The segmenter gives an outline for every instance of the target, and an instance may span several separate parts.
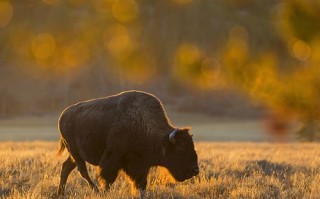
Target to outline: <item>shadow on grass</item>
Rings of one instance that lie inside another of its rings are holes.
[[[209,172],[206,177],[209,179],[212,178],[216,178],[224,176],[232,176],[239,179],[239,178],[243,178],[252,176],[258,174],[256,173],[261,174],[265,176],[274,176],[280,179],[281,180],[285,180],[287,177],[292,175],[297,172],[307,173],[309,174],[315,172],[310,168],[299,166],[293,166],[288,164],[271,162],[264,159],[262,160],[251,161],[245,162],[244,168],[240,169],[224,169],[220,171],[219,170],[216,172],[213,170]],[[213,163],[207,162],[202,162],[202,165],[205,167]]]
[[[9,189],[4,188],[0,188],[0,198],[4,198],[10,196],[11,193],[12,195],[12,191]]]
[[[293,167],[287,164],[281,163],[276,163],[270,162],[266,160],[259,160],[257,161],[250,161],[246,167],[244,173],[245,171],[245,176],[249,176],[256,172],[259,172],[267,176],[273,176],[271,175],[278,177],[282,179],[285,178],[286,175],[291,174],[295,171]],[[306,168],[302,168],[300,169],[306,170]],[[295,168],[296,171],[298,169],[296,168]]]

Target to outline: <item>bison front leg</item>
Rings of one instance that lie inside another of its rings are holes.
[[[98,179],[101,186],[107,191],[109,190],[111,185],[113,184],[117,177],[118,173],[121,168],[121,156],[119,156],[119,153],[115,153],[110,150],[105,150],[105,151],[100,162],[100,166],[99,170]]]
[[[133,180],[135,187],[139,190],[141,199],[142,198],[144,198],[146,188],[147,184],[147,176],[150,168],[148,167],[141,167],[138,162],[137,164],[131,164],[128,166],[126,166],[125,171],[129,177]]]

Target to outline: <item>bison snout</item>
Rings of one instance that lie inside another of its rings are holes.
[[[193,176],[195,176],[199,174],[199,168],[195,168],[195,170],[194,168],[192,172]]]
[[[199,174],[199,168],[197,164],[196,164],[191,171],[192,175],[195,176]]]

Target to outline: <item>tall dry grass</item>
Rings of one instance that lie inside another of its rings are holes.
[[[320,144],[282,144],[252,143],[196,143],[196,148],[198,152],[201,172],[199,176],[182,183],[175,183],[163,169],[152,169],[149,176],[146,198],[300,198],[320,198]],[[0,147],[0,198],[24,199],[57,198],[56,192],[62,163],[66,158],[66,153],[61,157],[55,157],[57,144],[50,142],[1,142]],[[79,173],[75,170],[70,174],[66,188],[66,194],[64,198],[129,198],[138,197],[137,192],[132,192],[130,182],[122,172],[109,193],[94,194]],[[95,180],[95,167],[89,166],[90,174]]]

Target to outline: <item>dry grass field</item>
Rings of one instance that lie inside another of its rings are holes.
[[[200,143],[196,142],[196,147],[199,157],[200,175],[182,183],[175,183],[164,169],[152,169],[149,176],[146,198],[298,198],[320,198],[320,144],[279,144],[257,143]],[[66,153],[61,157],[54,156],[58,144],[51,142],[0,142],[0,198],[24,199],[57,198],[56,192],[62,163],[66,158]],[[138,193],[131,190],[131,183],[121,172],[110,192],[106,193],[94,193],[89,188],[78,172],[74,170],[69,177],[64,198],[131,198],[138,197]],[[95,168],[89,165],[90,175],[95,179]]]

